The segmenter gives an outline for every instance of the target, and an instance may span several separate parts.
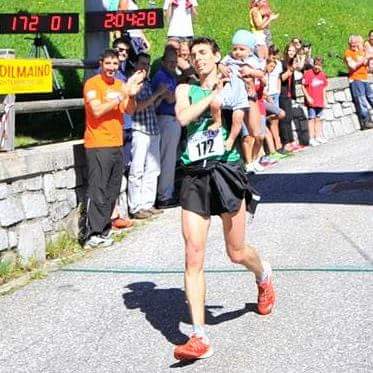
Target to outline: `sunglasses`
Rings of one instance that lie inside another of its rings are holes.
[[[128,52],[129,50],[129,48],[116,48],[118,52],[124,52],[124,51]]]

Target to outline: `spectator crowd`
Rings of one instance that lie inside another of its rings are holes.
[[[87,243],[92,246],[111,244],[111,230],[132,227],[132,219],[146,219],[162,213],[163,209],[178,206],[178,193],[175,180],[180,164],[179,160],[185,146],[185,127],[180,126],[175,114],[175,92],[181,84],[198,84],[198,79],[191,62],[190,43],[194,38],[193,19],[198,13],[198,0],[164,0],[164,13],[169,26],[163,56],[151,64],[151,46],[144,33],[139,30],[114,35],[111,49],[106,50],[101,57],[99,73],[86,81],[84,91],[86,115],[85,145],[87,153],[88,170]],[[295,37],[290,40],[282,53],[273,43],[270,26],[281,16],[272,10],[268,0],[250,0],[248,6],[249,30],[238,30],[233,35],[229,54],[216,61],[224,87],[210,106],[209,130],[218,131],[223,120],[230,123],[230,134],[223,145],[226,149],[239,148],[246,173],[261,172],[302,151],[308,146],[316,147],[328,142],[323,132],[322,112],[327,104],[326,97],[328,78],[323,69],[323,57],[312,55],[312,44]],[[368,71],[373,72],[373,30],[366,41],[360,36],[352,35],[348,41],[348,47],[344,54],[352,94],[362,130],[373,128],[369,115],[369,105],[373,107],[373,93],[368,80]],[[308,122],[307,135],[294,136],[293,125],[296,84],[301,84]],[[138,6],[135,0],[121,0],[113,6],[119,10],[136,10]],[[127,197],[119,196],[121,190],[127,190]],[[207,149],[196,149],[201,152]]]

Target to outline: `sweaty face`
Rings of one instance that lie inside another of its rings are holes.
[[[115,73],[116,73],[119,67],[119,59],[116,57],[107,57],[100,63],[101,65],[101,70],[103,75],[107,78],[112,79],[115,77]]]
[[[213,53],[211,46],[208,44],[197,44],[192,47],[191,52],[191,61],[196,71],[199,75],[206,75],[212,72],[216,68],[216,64],[218,61],[220,56]]]
[[[233,58],[242,60],[246,58],[250,55],[250,50],[247,46],[238,44],[232,46],[232,54]]]

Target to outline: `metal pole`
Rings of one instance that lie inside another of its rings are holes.
[[[0,95],[0,103],[4,104],[4,108],[0,114],[0,151],[13,151],[15,147],[15,110],[14,106],[15,102],[15,95],[11,94],[9,95]],[[12,49],[0,49],[0,58],[7,59],[15,59],[15,51]]]

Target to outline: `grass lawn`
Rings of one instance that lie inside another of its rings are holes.
[[[336,76],[340,72],[346,71],[341,60],[334,58],[327,58],[328,52],[341,55],[346,47],[346,42],[349,34],[358,33],[366,37],[369,30],[373,28],[373,11],[372,0],[271,0],[272,7],[275,11],[280,13],[280,18],[273,22],[272,32],[275,43],[282,49],[290,38],[296,36],[313,43],[313,53],[325,56],[325,69],[329,76]],[[211,36],[217,40],[224,54],[229,51],[231,37],[236,28],[248,28],[248,19],[247,0],[199,0],[199,15],[195,22],[195,34]],[[31,12],[80,12],[81,33],[66,35],[45,35],[52,57],[71,58],[83,58],[84,0],[58,0],[53,2],[45,0],[13,0],[8,2],[4,0],[0,1],[0,13],[17,12],[22,9]],[[65,136],[69,130],[64,113],[52,113],[48,115],[39,115],[25,116],[17,118],[17,134],[35,137],[35,132],[40,133],[37,123],[41,122],[44,129],[42,138]],[[32,41],[24,38],[33,35],[0,35],[0,48],[14,48],[18,57],[27,57],[30,50]],[[68,97],[80,97],[82,72],[70,70],[60,75],[60,81],[64,83]],[[167,29],[148,31],[147,34],[152,44],[153,59],[161,55]],[[82,117],[80,113],[73,113],[75,121],[81,125]],[[148,7],[148,0],[139,0],[140,7]],[[163,6],[163,0],[156,0],[157,6]],[[50,133],[48,129],[52,127],[49,123],[55,123]]]

